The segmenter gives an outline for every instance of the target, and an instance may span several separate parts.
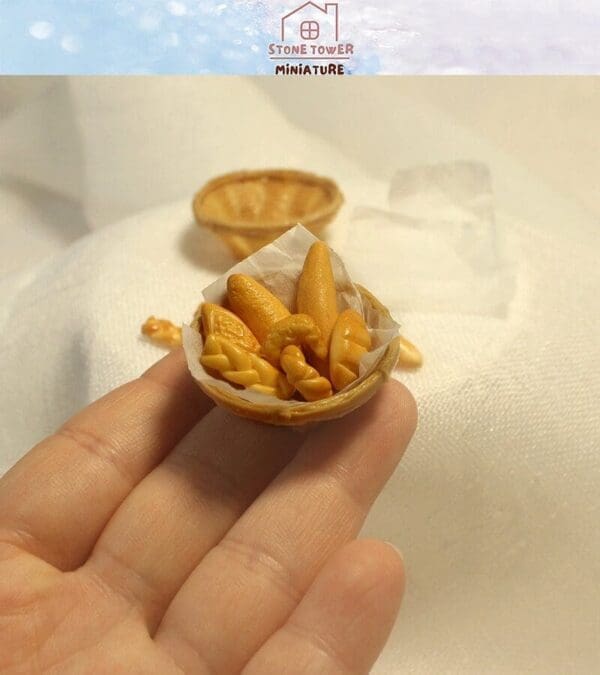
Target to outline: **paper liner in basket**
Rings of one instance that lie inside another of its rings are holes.
[[[302,226],[298,225],[233,267],[202,291],[202,301],[225,305],[227,298],[227,280],[232,274],[241,273],[255,278],[276,295],[291,312],[295,311],[297,282],[301,273],[308,250],[318,239]],[[359,378],[343,390],[335,394],[333,398],[355,387],[373,372],[392,342],[398,337],[400,327],[383,307],[363,300],[363,295],[353,283],[341,259],[335,252],[331,250],[331,262],[336,286],[339,311],[350,308],[358,312],[365,320],[372,339],[372,350],[362,356],[359,371]],[[190,326],[183,325],[183,343],[189,369],[193,377],[201,385],[208,385],[229,395],[265,407],[272,406],[278,410],[313,405],[299,400],[284,401],[274,397],[247,389],[238,389],[227,382],[212,376],[204,369],[199,360],[203,349],[203,339],[201,333]]]

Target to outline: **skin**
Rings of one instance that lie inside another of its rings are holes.
[[[36,446],[0,480],[0,673],[151,673],[343,674],[367,673],[383,647],[399,609],[404,583],[403,560],[391,546],[380,541],[355,539],[372,504],[399,461],[416,426],[416,405],[407,390],[396,382],[387,383],[376,397],[354,414],[303,433],[248,422],[213,407],[188,377],[181,349],[157,363],[141,377],[117,389],[71,418],[58,432]]]

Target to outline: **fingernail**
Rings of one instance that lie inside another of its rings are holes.
[[[384,541],[384,543],[393,549],[400,558],[403,563],[404,563],[404,557],[402,553],[399,548],[392,543],[388,541]]]

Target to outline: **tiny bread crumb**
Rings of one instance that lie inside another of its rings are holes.
[[[142,326],[141,329],[142,334],[146,336],[153,342],[172,349],[182,346],[182,331],[180,326],[177,326],[167,319],[159,319],[151,315]]]

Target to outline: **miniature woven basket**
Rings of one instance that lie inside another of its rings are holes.
[[[257,421],[280,426],[297,426],[339,418],[361,406],[369,400],[389,377],[398,359],[400,348],[400,338],[398,337],[390,341],[374,369],[363,379],[328,398],[313,402],[300,402],[294,406],[284,405],[275,401],[267,403],[249,401],[237,396],[233,391],[225,391],[206,382],[196,381],[200,387],[216,404],[228,409],[237,415]],[[389,317],[389,312],[365,287],[355,284],[364,302]],[[198,316],[191,325],[193,330],[200,331]]]
[[[269,243],[299,223],[316,235],[334,218],[343,202],[343,195],[334,180],[305,172],[293,170],[272,169],[270,170],[241,171],[219,176],[205,184],[193,199],[193,213],[198,224],[214,231],[239,259],[243,259]]]

